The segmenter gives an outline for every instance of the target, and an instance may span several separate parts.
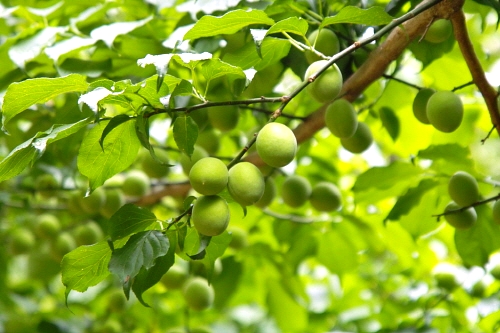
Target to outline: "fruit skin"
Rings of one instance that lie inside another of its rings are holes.
[[[198,311],[204,310],[212,305],[214,300],[214,291],[212,286],[210,286],[206,280],[200,277],[193,277],[186,282],[183,288],[182,293],[187,304],[191,309]]]
[[[486,289],[486,285],[481,281],[477,281],[472,287],[470,291],[470,295],[473,297],[479,298],[483,298],[485,295]]]
[[[199,132],[196,144],[203,148],[207,153],[208,155],[212,155],[216,154],[220,147],[220,143],[219,136],[215,129],[213,128],[206,128],[206,129],[200,132]]]
[[[101,209],[105,202],[106,198],[105,192],[103,188],[99,187],[94,190],[90,195],[84,197],[83,195],[81,196],[80,205],[83,210],[87,213],[90,214],[94,214],[98,213],[100,209]]]
[[[286,126],[280,123],[268,123],[258,133],[256,140],[256,149],[258,154],[265,163],[276,168],[285,166],[291,162],[295,157],[297,149],[297,141],[293,132]]]
[[[277,192],[276,187],[275,181],[272,178],[268,177],[265,181],[265,187],[264,192],[262,196],[254,205],[260,208],[262,208],[266,207],[271,204],[275,197]]]
[[[237,126],[239,119],[240,114],[238,108],[234,106],[216,106],[208,109],[208,118],[213,127],[221,131],[229,131],[233,129]]]
[[[435,90],[426,88],[420,90],[415,97],[412,106],[413,114],[417,120],[424,124],[430,124],[429,120],[426,113],[428,100],[435,92]]]
[[[214,195],[215,196],[202,196],[198,198],[194,204],[191,218],[195,228],[196,228],[199,233],[208,236],[216,236],[224,232],[228,225],[230,218],[230,213],[229,208],[225,200],[218,196]]]
[[[220,193],[226,186],[228,182],[228,171],[226,165],[219,159],[211,157],[207,157],[196,162],[190,170],[189,177],[190,182],[194,190],[203,195],[214,195]]]
[[[159,149],[155,150],[155,154],[158,159],[167,164],[162,164],[155,160],[147,150],[142,157],[141,165],[141,169],[151,178],[159,179],[165,177],[169,174],[170,169],[168,165],[168,157],[166,151]]]
[[[425,40],[432,43],[439,43],[443,42],[449,38],[453,31],[451,21],[444,19],[439,19],[434,21],[429,28],[426,33],[424,39]]]
[[[319,211],[325,212],[338,210],[342,204],[342,199],[340,191],[336,185],[332,183],[328,182],[318,182],[312,189],[311,195],[309,199],[311,204],[313,208]]]
[[[239,250],[247,246],[247,232],[243,229],[239,227],[232,227],[228,230],[231,234],[231,240],[229,246],[235,250]]]
[[[192,167],[195,163],[201,159],[209,156],[206,150],[200,146],[195,144],[194,149],[194,150],[191,156],[191,158],[185,154],[181,154],[180,159],[180,163],[183,170],[184,174],[189,175],[189,173]]]
[[[456,279],[454,274],[449,272],[439,272],[434,274],[434,277],[437,283],[438,287],[451,291],[458,287],[458,283]]]
[[[479,191],[478,184],[475,178],[468,173],[464,171],[457,171],[450,179],[448,185],[448,192],[452,200],[460,206],[463,207],[468,206],[479,200]]]
[[[457,229],[467,229],[473,226],[477,219],[477,213],[473,207],[469,207],[469,208],[461,212],[450,214],[444,215],[446,220],[449,224]],[[451,210],[457,210],[461,207],[454,202],[450,202],[445,209],[445,213]]]
[[[326,56],[330,56],[334,55],[339,52],[340,48],[339,40],[336,34],[332,31],[328,29],[317,29],[310,33],[308,37],[308,41],[315,49],[321,53]],[[320,57],[310,50],[305,50],[305,56],[309,64],[321,59]]]
[[[122,188],[123,193],[128,196],[135,197],[141,197],[145,195],[149,191],[150,185],[150,180],[148,176],[142,171],[138,170],[131,170],[126,176],[123,183]]]
[[[47,239],[55,239],[59,233],[61,228],[60,222],[58,218],[52,214],[46,213],[40,215],[37,220],[35,228],[36,234],[40,237]]]
[[[12,232],[10,236],[9,247],[8,246],[9,252],[13,255],[19,255],[28,253],[35,245],[35,238],[31,231],[24,229],[17,229]]]
[[[94,244],[98,242],[102,239],[104,235],[102,230],[100,226],[94,221],[89,221],[84,224],[77,227],[74,232],[74,237],[78,246],[85,245],[89,245]]]
[[[61,187],[58,181],[54,175],[50,174],[42,174],[36,177],[34,187],[37,192],[44,198],[48,198],[56,194],[57,190]]]
[[[427,103],[427,108],[426,112],[429,122],[438,130],[446,133],[450,133],[456,130],[461,124],[463,117],[463,106],[460,98],[452,92],[448,91],[439,91],[431,95]]]
[[[67,232],[64,232],[60,233],[52,247],[52,253],[57,260],[61,260],[64,255],[73,250],[77,247],[76,242],[73,236]]]
[[[354,135],[357,128],[358,124],[357,114],[350,102],[344,99],[338,99],[328,106],[326,110],[325,117],[325,123],[327,127],[333,135],[339,138],[348,138]]]
[[[104,204],[99,211],[102,216],[108,219],[120,208],[126,203],[125,197],[121,189],[105,189],[106,198]]]
[[[169,269],[162,277],[160,281],[166,288],[171,289],[180,289],[186,281],[188,278],[188,273],[183,268],[178,265],[174,265],[169,268]]]
[[[311,96],[317,101],[321,103],[327,103],[333,101],[338,95],[342,89],[343,81],[342,74],[337,65],[335,63],[320,75],[317,77],[315,81],[308,85],[306,89]],[[328,61],[324,60],[320,60],[311,64],[307,69],[305,75],[305,80],[308,80],[312,75],[316,73],[322,68],[327,65]]]
[[[352,153],[361,153],[369,148],[373,141],[373,137],[370,128],[364,123],[360,122],[353,136],[346,138],[341,138],[341,143],[342,147]]]
[[[304,177],[297,175],[292,175],[285,180],[282,185],[281,192],[282,198],[285,204],[289,206],[294,208],[299,207],[305,204],[310,197],[312,190],[311,186],[308,180]]]
[[[234,200],[244,206],[254,205],[263,195],[265,188],[265,183],[264,178],[261,172],[254,164],[247,162],[242,162],[233,166],[229,171],[228,184],[227,183],[228,190]]]
[[[497,200],[493,205],[492,211],[493,219],[495,223],[500,224],[500,200]]]

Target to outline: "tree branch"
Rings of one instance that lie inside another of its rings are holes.
[[[491,120],[496,129],[498,134],[500,135],[500,115],[497,104],[497,94],[495,90],[488,82],[484,72],[476,55],[471,41],[467,31],[464,13],[461,10],[456,12],[450,17],[453,25],[455,37],[459,46],[464,59],[469,69],[474,82],[477,87],[483,96],[489,112]]]

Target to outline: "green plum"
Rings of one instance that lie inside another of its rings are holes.
[[[311,45],[318,51],[326,56],[332,56],[339,52],[340,48],[339,40],[337,36],[334,32],[328,29],[324,28],[315,30],[308,35],[308,40]],[[319,56],[312,51],[306,49],[305,54],[308,63],[312,63],[321,59]]]
[[[207,157],[201,159],[194,164],[189,173],[189,180],[194,190],[203,195],[215,195],[222,191],[228,183],[228,171],[226,165],[219,159],[212,157]]]
[[[305,204],[310,197],[312,190],[311,186],[308,180],[304,177],[297,175],[290,176],[283,182],[281,190],[281,195],[284,203],[293,208],[299,207]]]
[[[428,100],[426,113],[429,121],[436,129],[442,132],[449,133],[455,131],[460,125],[462,121],[464,112],[461,100],[457,95],[449,91],[439,91],[431,95]]]
[[[187,304],[189,308],[198,311],[204,310],[212,305],[214,300],[214,292],[213,287],[209,285],[207,281],[203,278],[199,277],[194,277],[185,282],[182,291],[182,293]]]
[[[415,118],[419,121],[424,124],[430,124],[429,120],[427,116],[427,103],[429,99],[435,92],[435,90],[426,88],[420,90],[416,95],[413,101],[412,108]]]
[[[244,206],[254,205],[263,195],[265,188],[265,183],[264,178],[260,170],[255,165],[248,162],[240,162],[232,167],[229,171],[228,182],[227,184],[228,190],[234,200]]]
[[[357,114],[350,102],[344,99],[338,99],[328,106],[326,110],[325,117],[325,123],[327,127],[333,135],[339,138],[348,138],[353,136],[356,131],[358,124]]]
[[[277,190],[276,189],[276,185],[274,179],[270,177],[266,177],[268,178],[265,181],[265,187],[264,192],[262,196],[254,205],[260,208],[264,208],[271,204],[271,203],[274,199],[276,195]]]
[[[342,147],[352,153],[361,153],[369,148],[373,141],[373,137],[370,128],[365,123],[359,122],[356,130],[353,136],[346,138],[341,138],[341,143]]]
[[[292,130],[283,124],[273,122],[265,125],[259,132],[256,139],[256,149],[258,154],[265,163],[276,168],[285,166],[291,162],[295,157],[297,149],[297,141]]]
[[[338,95],[342,89],[343,81],[342,73],[336,64],[334,64],[327,68],[324,72],[308,85],[306,89],[311,96],[317,101],[321,103],[328,103],[333,101]],[[324,60],[320,60],[312,63],[307,69],[305,75],[305,80],[307,80],[321,69],[327,65],[328,61]]]
[[[194,226],[200,234],[208,236],[215,236],[219,235],[225,231],[228,225],[230,218],[230,213],[228,205],[224,199],[215,195],[210,196],[201,196],[194,202],[191,219]]]
[[[134,198],[141,197],[148,193],[150,186],[150,179],[143,171],[139,170],[133,170],[128,172],[125,178],[123,183],[122,188],[123,193],[127,196],[134,197]]]
[[[475,178],[468,173],[464,171],[458,171],[449,179],[448,188],[448,192],[452,200],[460,206],[462,207],[471,205],[479,200],[479,191],[478,184]]]
[[[342,199],[340,191],[336,185],[329,182],[324,181],[316,184],[313,188],[309,199],[312,207],[319,211],[325,212],[338,210],[342,204]]]
[[[447,222],[452,226],[457,229],[467,229],[472,227],[476,223],[477,217],[477,213],[473,207],[470,207],[465,210],[460,212],[444,215]],[[456,210],[462,208],[454,202],[450,202],[445,209],[445,212]]]
[[[232,130],[237,126],[239,119],[239,108],[233,105],[228,106],[218,106],[212,107],[208,109],[208,118],[213,127],[223,132]]]

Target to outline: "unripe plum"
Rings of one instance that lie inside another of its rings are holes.
[[[340,46],[339,40],[336,34],[332,31],[324,28],[315,30],[309,34],[308,39],[309,43],[318,51],[327,56],[332,56],[339,52]],[[312,63],[316,61],[320,60],[320,57],[310,50],[306,50],[305,55],[308,63]]]
[[[200,132],[199,132],[196,144],[203,148],[209,155],[213,155],[216,154],[220,147],[220,141],[219,136],[215,129],[213,128],[206,128],[206,129]]]
[[[453,31],[451,22],[446,19],[439,19],[434,21],[428,29],[425,35],[424,39],[429,42],[434,43],[439,43],[443,42],[449,38]]]
[[[168,157],[167,152],[161,149],[157,149],[155,152],[156,157],[161,161],[167,164],[162,164],[155,160],[148,151],[145,151],[141,163],[141,168],[149,177],[154,178],[162,178],[167,176],[170,170],[168,163]]]
[[[477,219],[477,213],[473,207],[469,207],[469,208],[463,211],[455,213],[445,215],[445,219],[449,224],[457,229],[467,229],[473,226]],[[449,203],[445,209],[446,212],[453,210],[457,210],[462,208],[454,202]]]
[[[231,240],[229,246],[234,249],[239,250],[247,246],[247,232],[243,229],[239,227],[232,227],[228,229],[231,234]]]
[[[180,159],[180,163],[185,174],[188,175],[192,167],[195,163],[201,159],[209,156],[209,155],[205,149],[198,145],[194,145],[194,150],[191,156],[191,159],[188,155],[184,154],[181,154]]]
[[[91,220],[84,224],[80,225],[75,229],[74,234],[75,239],[78,246],[83,245],[89,245],[94,244],[100,241],[103,237],[103,233],[101,228],[96,222]]]
[[[316,79],[316,80],[308,85],[306,89],[311,96],[317,101],[321,103],[327,103],[333,101],[338,95],[342,89],[343,81],[342,74],[337,65],[333,64],[320,75]],[[305,76],[305,80],[307,80],[314,74],[327,65],[328,61],[324,60],[320,60],[311,64],[306,71]]]
[[[297,148],[297,141],[293,132],[286,126],[280,123],[268,123],[258,133],[256,140],[256,145],[257,153],[265,163],[273,167],[282,167],[290,163],[294,159]]]
[[[150,180],[148,176],[142,171],[138,170],[131,170],[126,176],[123,183],[122,188],[123,193],[128,196],[135,197],[141,197],[145,195],[149,191],[150,185]]]
[[[429,120],[427,116],[427,103],[429,99],[435,92],[433,89],[426,88],[419,90],[414,99],[412,106],[413,113],[415,117],[419,121],[424,124],[430,124]]]
[[[462,207],[470,205],[479,200],[479,191],[478,184],[475,178],[468,173],[464,171],[457,171],[450,179],[448,185],[448,192],[452,200],[460,206]]]
[[[60,231],[61,227],[59,219],[54,214],[46,213],[41,215],[37,218],[37,222],[35,227],[37,235],[43,238],[48,239],[52,239],[56,238]]]
[[[239,111],[237,107],[232,105],[227,106],[218,106],[212,107],[208,109],[208,117],[213,127],[222,131],[228,131],[233,129],[237,126],[239,119]]]
[[[369,126],[364,123],[359,122],[356,130],[353,136],[346,138],[341,138],[341,143],[342,147],[352,153],[361,153],[369,148],[373,141],[373,137]]]
[[[120,208],[126,203],[125,197],[121,189],[105,189],[106,199],[104,204],[98,212],[103,216],[109,219]]]
[[[204,310],[212,305],[214,300],[214,291],[212,286],[210,286],[206,280],[200,277],[193,277],[186,282],[183,288],[182,293],[187,305],[192,309],[198,311]]]
[[[52,244],[52,253],[55,257],[57,260],[61,260],[64,255],[73,250],[77,247],[76,242],[74,238],[70,233],[66,232],[61,232],[58,236],[54,244]]]
[[[313,208],[317,209],[316,210],[325,212],[337,210],[341,207],[342,203],[342,199],[340,191],[336,185],[332,183],[328,182],[318,182],[312,189],[311,195],[309,200]]]
[[[81,195],[80,205],[81,207],[86,213],[91,214],[95,214],[101,209],[105,202],[106,196],[105,197],[105,192],[102,187],[99,187],[94,190],[91,194],[85,197]]]
[[[308,180],[304,177],[297,175],[292,175],[287,178],[282,184],[281,193],[284,203],[293,208],[299,207],[305,204],[310,197],[312,190],[311,186]]]
[[[266,207],[271,204],[271,203],[274,199],[276,195],[276,185],[274,180],[270,177],[268,177],[265,181],[265,187],[264,192],[262,196],[254,205],[260,208],[262,208]]]
[[[495,265],[490,271],[490,273],[496,280],[500,280],[500,264]]]
[[[430,97],[427,103],[427,108],[426,112],[428,120],[434,127],[440,131],[447,133],[455,131],[460,125],[463,118],[463,106],[460,98],[452,92],[448,91],[440,91],[433,94]]]
[[[9,248],[8,248],[11,254],[14,255],[27,254],[35,245],[35,238],[33,234],[29,230],[25,229],[15,229],[10,236]]]
[[[59,189],[60,185],[58,181],[53,174],[43,174],[36,177],[34,186],[36,191],[44,198],[48,198],[56,194],[57,189]]]
[[[180,289],[188,278],[188,274],[184,268],[178,265],[172,265],[168,270],[162,277],[160,281],[166,288],[171,289]]]
[[[434,274],[434,277],[438,286],[439,287],[447,290],[450,291],[454,290],[458,285],[458,283],[454,274],[450,272],[438,272]]]
[[[326,110],[325,117],[325,123],[327,127],[334,136],[341,138],[348,138],[354,135],[357,128],[358,124],[357,114],[350,102],[344,99],[338,99],[328,106]]]
[[[235,201],[244,206],[254,205],[263,195],[265,188],[265,183],[264,178],[261,172],[254,164],[247,162],[242,162],[235,165],[229,170],[227,187],[229,192]]]
[[[230,213],[229,208],[225,200],[218,196],[215,195],[211,196],[202,196],[197,199],[194,204],[191,218],[194,226],[200,234],[208,236],[215,236],[219,235],[225,231],[230,219]]]
[[[228,182],[228,171],[226,165],[219,159],[212,157],[207,157],[196,162],[190,170],[189,177],[190,182],[194,190],[204,195],[215,195],[222,191],[226,186]]]

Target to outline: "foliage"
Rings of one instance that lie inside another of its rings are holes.
[[[495,1],[414,1],[180,1],[65,1],[7,0],[0,2],[0,87],[2,122],[0,141],[0,243],[0,263],[7,268],[0,271],[0,332],[164,332],[176,328],[189,333],[208,327],[215,332],[323,332],[335,330],[358,332],[492,332],[500,329],[499,274],[500,229],[497,199],[500,119],[496,90],[500,52],[498,30],[500,8]],[[208,154],[230,169],[242,160],[258,166],[240,164],[213,197],[205,197],[191,189],[189,167]],[[451,203],[448,181],[456,172],[466,173],[480,197],[466,207]],[[340,44],[340,53],[329,56],[308,36],[319,29],[328,29]],[[203,304],[192,306],[197,292],[183,293],[180,283],[189,278],[211,283]],[[325,113],[332,99],[349,102],[349,114],[326,120],[343,138],[335,137],[325,125]],[[426,31],[436,19],[450,19],[454,32],[442,39],[424,40]],[[427,103],[413,100],[422,89],[444,96],[428,121],[439,126],[425,124]],[[460,117],[448,116],[441,110],[452,94],[460,108]],[[93,244],[76,245],[83,226],[92,226]],[[255,148],[260,129],[282,127],[286,136],[264,131],[265,141]],[[478,218],[455,229],[448,221],[457,221],[467,211]],[[169,289],[165,276],[172,266],[179,282]],[[308,55],[321,63],[306,75]],[[308,188],[303,191],[284,182],[297,178]],[[204,210],[203,203],[216,198],[218,205]],[[142,170],[146,160],[160,172]],[[349,119],[349,131],[342,131],[342,119]],[[301,193],[300,204],[285,204]],[[335,89],[321,86],[330,79]],[[264,150],[274,167],[265,164]],[[88,197],[98,192],[100,203]],[[218,232],[198,233],[215,227]],[[266,202],[256,201],[262,192]]]

